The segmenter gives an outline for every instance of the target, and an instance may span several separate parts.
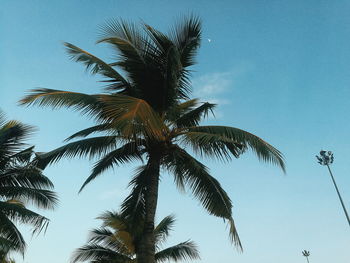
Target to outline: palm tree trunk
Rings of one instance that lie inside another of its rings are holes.
[[[157,206],[158,194],[159,179],[160,171],[160,157],[157,155],[152,155],[151,153],[147,165],[148,175],[147,190],[145,196],[145,222],[143,231],[143,235],[141,239],[140,244],[138,251],[137,260],[138,263],[155,263],[155,246],[154,227],[155,215]]]

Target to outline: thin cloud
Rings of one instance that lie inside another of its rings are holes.
[[[202,101],[206,101],[212,103],[218,104],[218,106],[227,105],[231,103],[231,102],[228,98],[230,90],[234,89],[236,83],[239,78],[252,70],[252,65],[248,63],[245,63],[231,70],[224,72],[212,72],[198,77],[193,80],[194,93],[195,97],[200,99]],[[216,110],[216,117],[222,118],[223,114],[220,110]]]

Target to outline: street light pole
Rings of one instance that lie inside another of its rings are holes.
[[[350,219],[345,206],[342,198],[336,183],[332,172],[330,168],[330,164],[332,164],[334,160],[334,157],[332,152],[330,151],[325,151],[321,150],[320,152],[320,156],[316,156],[317,160],[318,158],[318,163],[322,165],[327,166],[329,172],[333,183],[339,198],[341,204],[346,217],[349,225],[350,227]]]

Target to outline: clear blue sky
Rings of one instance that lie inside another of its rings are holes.
[[[287,263],[306,262],[300,252],[305,249],[312,251],[310,262],[327,263],[347,263],[350,257],[350,232],[326,169],[316,164],[315,155],[321,148],[333,150],[335,155],[334,171],[346,204],[350,208],[349,150],[350,118],[349,112],[350,84],[350,1],[291,1],[287,0],[245,1],[171,1],[167,0],[127,1],[108,0],[38,1],[2,0],[0,4],[0,107],[10,117],[37,126],[38,131],[32,142],[38,151],[47,151],[62,145],[63,139],[78,130],[89,126],[91,122],[73,111],[18,107],[16,103],[30,88],[41,87],[95,93],[100,92],[102,86],[97,77],[91,77],[80,64],[70,61],[61,42],[68,41],[109,61],[113,55],[107,46],[94,44],[98,36],[98,26],[111,18],[122,18],[137,21],[143,20],[161,30],[167,30],[179,16],[193,12],[201,17],[203,24],[203,41],[193,77],[194,95],[220,104],[216,119],[210,122],[238,127],[257,134],[278,148],[285,154],[288,174],[284,175],[279,169],[259,162],[253,154],[248,153],[237,160],[224,164],[206,160],[212,172],[220,181],[234,202],[234,214],[245,252],[241,255],[230,245],[225,224],[219,219],[207,215],[191,196],[178,193],[169,177],[165,173],[161,183],[158,219],[173,212],[177,217],[177,223],[168,245],[190,238],[198,243],[203,263],[229,262],[250,263],[263,263],[280,262]],[[28,248],[24,261],[18,256],[18,262],[39,263],[58,263],[67,262],[73,250],[84,243],[89,229],[100,224],[94,218],[106,209],[116,209],[127,193],[126,186],[132,174],[133,166],[120,168],[108,172],[90,185],[80,196],[77,191],[89,172],[91,161],[74,159],[62,161],[44,171],[52,180],[60,197],[60,205],[55,212],[42,212],[52,220],[46,234],[31,238],[27,234]]]

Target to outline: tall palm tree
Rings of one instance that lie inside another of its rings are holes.
[[[33,228],[33,233],[38,232],[46,228],[49,221],[47,218],[25,207],[25,205],[30,204],[40,208],[52,209],[57,202],[57,198],[54,192],[51,191],[53,185],[49,179],[42,174],[42,170],[38,168],[33,160],[34,153],[32,147],[26,148],[25,140],[33,133],[33,127],[21,123],[17,121],[6,121],[2,113],[0,111],[0,253],[4,258],[8,252],[13,250],[23,253],[25,248],[26,244],[20,232],[16,227],[16,223],[25,224],[30,224]]]
[[[191,17],[182,21],[167,35],[160,32],[145,23],[141,27],[122,21],[111,21],[104,27],[102,39],[97,42],[110,44],[119,56],[117,62],[107,63],[80,48],[68,43],[65,44],[70,55],[76,61],[84,63],[93,74],[101,74],[108,85],[104,93],[91,95],[82,93],[48,89],[35,89],[19,102],[24,105],[36,104],[40,106],[50,106],[54,108],[65,107],[77,110],[94,118],[96,125],[73,134],[68,140],[89,136],[97,132],[103,132],[103,136],[85,138],[67,144],[40,157],[43,167],[64,157],[86,156],[99,158],[90,175],[82,186],[81,190],[90,182],[109,168],[136,160],[145,160],[146,164],[140,167],[131,183],[133,191],[123,203],[122,212],[138,208],[140,202],[144,202],[145,221],[142,239],[138,253],[139,263],[153,263],[155,254],[154,219],[157,205],[160,169],[164,168],[172,172],[178,189],[189,188],[210,214],[223,218],[229,223],[230,236],[237,246],[241,246],[232,216],[232,205],[230,199],[217,180],[211,176],[207,167],[184,149],[188,147],[200,155],[226,160],[237,157],[248,149],[256,153],[260,160],[277,164],[284,170],[284,164],[282,154],[268,143],[256,136],[240,129],[226,126],[200,126],[200,121],[213,111],[215,105],[210,103],[201,103],[196,99],[189,99],[191,88],[189,67],[195,63],[194,59],[200,44],[201,24],[197,18]]]
[[[136,256],[142,235],[142,227],[143,221],[133,222],[130,217],[126,217],[121,213],[108,211],[97,217],[103,221],[102,227],[92,230],[87,244],[76,250],[72,259],[73,263],[79,262],[102,263],[106,262],[131,263],[138,263]],[[160,250],[169,235],[173,227],[175,221],[173,216],[166,216],[154,229],[156,246],[155,261],[158,262],[171,261],[175,262],[184,260],[199,259],[199,254],[195,244],[189,240],[167,248]]]

